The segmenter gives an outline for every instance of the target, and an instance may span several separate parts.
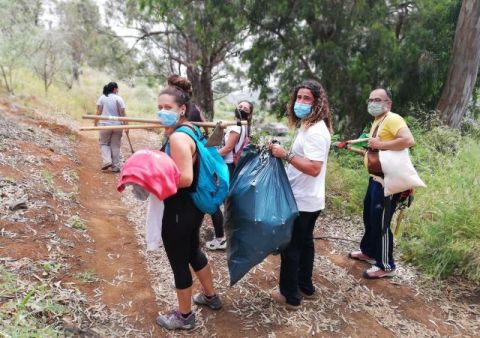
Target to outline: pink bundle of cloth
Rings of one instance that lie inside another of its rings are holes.
[[[130,184],[133,188],[133,192],[136,197],[142,200],[148,199],[148,203],[146,227],[146,233],[147,251],[158,250],[162,242],[161,235],[164,206],[163,200],[171,196],[177,192],[180,176],[180,172],[172,159],[163,152],[155,150],[139,150],[132,155],[125,163],[121,172],[117,189],[120,193]]]
[[[125,163],[122,169],[117,189],[120,193],[124,190],[126,185],[134,183],[138,185],[157,198],[162,201],[176,193],[180,177],[180,172],[172,159],[166,154],[160,151],[154,150],[139,150],[132,155]]]

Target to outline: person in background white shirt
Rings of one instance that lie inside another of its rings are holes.
[[[243,99],[238,104],[235,110],[235,119],[241,121],[248,121],[248,125],[235,126],[231,126],[226,129],[224,137],[224,146],[219,149],[219,153],[223,156],[229,170],[230,176],[230,183],[232,179],[235,167],[234,158],[234,154],[241,151],[247,137],[249,136],[250,130],[249,126],[251,121],[254,107],[252,103]],[[211,250],[222,250],[226,249],[226,240],[224,234],[224,220],[222,211],[219,209],[212,215],[212,221],[214,228],[215,236],[216,237],[206,243],[207,248]]]
[[[102,155],[102,171],[111,167],[113,172],[119,172],[121,168],[121,157],[120,150],[122,134],[123,134],[122,130],[102,130],[99,134],[99,142]],[[97,101],[97,115],[106,116],[113,116],[117,117],[122,116],[126,116],[125,109],[125,104],[122,98],[118,94],[118,86],[116,82],[111,82],[105,86],[104,85],[103,94]],[[124,123],[119,121],[101,120],[100,121],[96,120],[95,125],[106,126],[120,125]],[[128,134],[128,130],[124,131]]]
[[[313,232],[316,220],[321,212],[325,207],[325,182],[328,154],[331,142],[332,120],[327,95],[324,89],[317,81],[308,80],[303,82],[295,88],[291,96],[287,109],[290,125],[297,127],[297,133],[290,152],[277,144],[271,144],[272,156],[283,159],[288,163],[287,173],[298,208],[299,214],[294,223],[291,241],[287,247],[281,252],[281,261],[279,291],[272,292],[273,300],[284,305],[291,310],[299,309],[303,299],[311,299],[316,297],[315,288],[312,281],[312,276],[314,260],[314,249]]]

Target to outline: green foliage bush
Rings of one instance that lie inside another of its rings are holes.
[[[414,164],[428,188],[416,189],[414,204],[406,212],[402,226],[403,236],[398,242],[403,259],[416,265],[432,277],[443,278],[453,275],[460,275],[475,281],[480,281],[480,144],[475,130],[469,132],[450,129],[431,123],[429,129],[423,127],[429,125],[417,120],[407,119],[415,137],[416,145],[411,152]],[[366,190],[368,177],[361,158],[354,158],[346,152],[332,152],[329,159],[327,181],[328,208],[344,214],[361,214],[362,210],[363,196]]]

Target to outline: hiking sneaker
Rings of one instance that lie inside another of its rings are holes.
[[[190,330],[194,328],[196,323],[195,316],[193,312],[185,319],[178,310],[173,310],[164,315],[161,315],[156,318],[156,323],[160,326],[170,330],[174,330],[178,329],[185,330]]]
[[[387,277],[393,277],[395,274],[395,270],[387,271],[384,270],[376,266],[372,266],[371,268],[365,271],[364,272],[363,276],[368,279],[377,279]]]
[[[285,297],[278,291],[275,291],[271,292],[271,294],[272,299],[277,303],[283,305],[288,310],[290,310],[295,311],[301,308],[301,305],[294,305],[287,303],[287,301]]]
[[[204,305],[208,307],[213,310],[217,310],[221,309],[223,304],[222,303],[220,298],[217,294],[210,298],[209,298],[203,293],[198,293],[192,297],[195,304],[200,305]]]
[[[349,258],[357,260],[364,261],[368,263],[373,265],[376,264],[376,260],[364,254],[360,251],[352,251],[354,252],[350,252],[348,255]]]
[[[112,167],[111,171],[114,173],[118,173],[122,170],[120,168],[116,167]]]
[[[101,170],[105,170],[111,167],[112,165],[112,163],[105,163],[107,164],[103,164],[101,168]]]
[[[206,242],[206,247],[211,250],[225,250],[227,245],[226,239],[224,238],[214,238],[214,239],[208,242]]]

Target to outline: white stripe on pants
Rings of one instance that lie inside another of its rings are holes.
[[[386,209],[385,206],[382,212],[382,261],[385,271],[391,271],[391,267],[389,264],[389,255],[388,257],[389,249],[389,229],[386,229],[385,219],[385,215]],[[390,204],[392,200],[392,195],[388,196],[390,197],[385,197],[390,199]]]

